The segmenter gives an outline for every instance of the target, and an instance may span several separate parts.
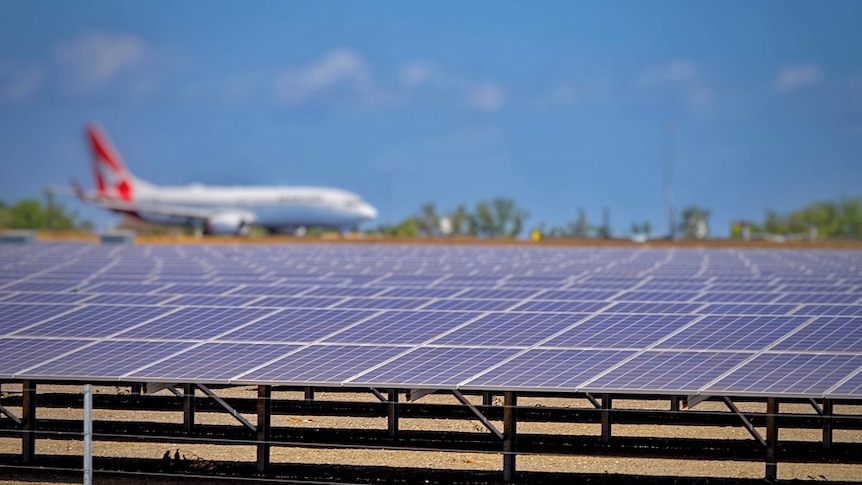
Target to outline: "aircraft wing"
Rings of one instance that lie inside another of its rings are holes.
[[[94,197],[90,197],[87,201],[95,204],[103,208],[115,211],[127,213],[144,213],[154,215],[205,221],[212,217],[214,213],[218,212],[211,209],[202,209],[183,206],[121,201],[119,200]]]

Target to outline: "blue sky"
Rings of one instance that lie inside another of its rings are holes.
[[[711,235],[726,236],[732,220],[762,221],[768,208],[786,213],[815,201],[862,195],[862,1],[755,1],[461,2],[145,1],[0,1],[0,199],[8,202],[40,194],[45,185],[66,183],[72,177],[93,186],[82,128],[87,121],[100,121],[135,174],[157,184],[292,184],[336,186],[356,191],[380,209],[382,223],[399,221],[432,200],[443,211],[499,196],[510,197],[531,214],[526,226],[565,224],[584,209],[592,223],[601,223],[602,208],[608,207],[616,234],[626,233],[633,222],[650,221],[657,233],[667,230],[663,171],[668,144],[673,152],[673,204],[678,210],[693,204],[712,210]],[[68,205],[104,228],[117,220],[70,199]]]

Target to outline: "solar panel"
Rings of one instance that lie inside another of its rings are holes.
[[[70,305],[38,304],[19,304],[2,302],[0,306],[0,336],[7,334],[12,334],[40,322],[44,322],[75,309],[77,307]]]
[[[379,294],[378,297],[417,298],[427,298],[431,299],[440,298],[451,298],[456,296],[462,294],[464,290],[457,289],[435,288],[391,288]]]
[[[799,315],[826,316],[862,316],[862,305],[825,305],[810,304],[806,305],[801,305],[798,310],[793,313]]]
[[[740,395],[753,394],[771,394],[807,396],[823,394],[862,367],[862,355],[820,354],[768,353],[758,355],[716,382],[706,387],[702,392],[709,393],[728,393]]]
[[[431,299],[409,298],[379,298],[350,298],[342,301],[333,306],[340,308],[367,309],[379,309],[383,310],[398,309],[415,309],[423,306],[429,303]]]
[[[296,385],[340,385],[349,378],[372,368],[406,351],[404,347],[341,345],[314,345],[302,349],[276,361],[241,376],[237,379],[245,383],[288,383]]]
[[[376,315],[339,333],[326,338],[325,342],[336,343],[401,344],[419,344],[439,336],[454,329],[460,325],[478,317],[481,313],[471,312],[423,311],[392,311]]]
[[[688,315],[616,314],[603,314],[587,320],[548,341],[544,345],[551,347],[631,348],[643,349],[653,345],[663,338],[695,321],[697,317]]]
[[[22,377],[36,378],[43,377],[74,379],[106,379],[117,380],[127,373],[163,358],[190,347],[190,343],[166,342],[127,341],[101,341],[71,353],[64,355],[28,370]]]
[[[294,296],[309,290],[307,285],[279,285],[275,286],[267,285],[246,285],[230,293],[234,295],[267,296]]]
[[[3,300],[4,302],[25,303],[40,303],[44,304],[75,303],[85,300],[91,297],[92,295],[80,293],[18,293],[10,295]]]
[[[459,298],[455,299],[444,299],[434,301],[424,307],[426,310],[451,310],[474,311],[502,311],[514,306],[519,302],[516,300],[493,300],[471,299],[464,299]]]
[[[607,308],[607,312],[618,313],[640,313],[663,314],[693,314],[705,306],[700,303],[673,303],[661,302],[657,303],[641,302],[618,302]]]
[[[19,376],[60,379],[369,386],[607,392],[862,397],[862,274],[862,251],[522,247],[389,245],[213,245],[104,247],[86,244],[37,243],[26,250],[0,247],[0,378]]]
[[[781,316],[779,315],[800,314],[795,311],[799,306],[794,304],[771,304],[749,303],[715,303],[704,305],[700,310],[701,313],[711,315],[756,315],[760,316],[773,315]]]
[[[809,321],[810,317],[798,317],[746,316],[708,316],[672,336],[658,346],[664,349],[693,350],[761,350],[774,343],[783,336]]]
[[[173,356],[130,374],[129,378],[142,380],[153,379],[176,382],[204,382],[227,383],[235,376],[242,374],[292,351],[299,347],[294,345],[230,343],[207,343]]]
[[[612,367],[581,387],[582,391],[661,393],[684,394],[696,394],[702,387],[753,355],[749,353],[717,352],[693,352],[689,351],[671,352],[646,351],[638,354],[616,367]]]
[[[525,302],[511,308],[511,311],[527,311],[554,312],[577,313],[589,313],[598,311],[608,306],[608,303],[604,302],[578,301],[557,301],[535,300]]]
[[[170,309],[162,307],[91,305],[81,307],[40,324],[14,332],[15,336],[42,337],[82,337],[89,338],[104,337],[122,332],[137,325],[168,313]]]
[[[410,353],[393,359],[348,381],[355,385],[374,385],[391,387],[396,386],[427,387],[435,389],[454,388],[462,381],[466,380],[490,367],[501,363],[518,352],[513,349],[490,348],[490,349],[438,347],[421,347]]]
[[[615,365],[634,354],[630,351],[598,350],[572,350],[534,349],[526,352],[462,384],[462,387],[469,389],[484,389],[565,390],[576,391],[583,382],[600,372]]]
[[[58,292],[69,291],[75,289],[76,281],[53,281],[49,282],[37,281],[27,281],[8,285],[3,288],[7,291],[32,292]]]
[[[185,306],[208,306],[231,307],[239,307],[248,305],[257,300],[259,297],[237,296],[188,295],[173,298],[167,301],[170,305]]]
[[[775,350],[822,352],[851,352],[862,353],[862,333],[856,330],[862,327],[862,318],[856,317],[822,317],[816,319],[774,346]]]
[[[156,291],[158,293],[167,293],[177,295],[222,295],[236,289],[238,285],[208,284],[177,283],[169,286],[166,286]]]
[[[271,314],[278,310],[267,309],[188,307],[179,309],[167,315],[166,308],[157,308],[163,317],[151,321],[146,324],[124,331],[119,335],[123,338],[144,338],[170,340],[184,339],[189,340],[206,340],[235,329]]]
[[[475,346],[496,346],[529,347],[583,320],[587,314],[577,314],[538,313],[490,313],[452,332],[434,339],[433,344]]]
[[[47,356],[57,356],[86,345],[92,342],[87,340],[55,339],[48,340],[40,339],[0,338],[0,375],[11,377],[44,361]]]
[[[804,303],[827,304],[854,304],[861,303],[862,295],[855,293],[842,293],[837,294],[827,293],[788,293],[776,300],[779,303]]]
[[[295,310],[291,309],[286,309],[257,320],[238,329],[225,334],[217,338],[221,340],[261,342],[299,342],[310,343],[366,320],[381,312],[362,310],[327,309]]]
[[[139,295],[139,294],[152,293],[164,288],[167,284],[157,283],[153,284],[137,283],[109,283],[104,282],[96,284],[85,286],[82,291],[101,293],[125,293]]]
[[[145,305],[150,306],[155,305],[159,305],[174,298],[173,296],[167,295],[130,294],[120,293],[115,294],[88,294],[87,304],[103,304],[126,305]]]
[[[696,298],[695,301],[700,301],[712,303],[724,303],[728,302],[733,303],[773,303],[778,297],[777,293],[761,292],[720,292],[708,291]]]
[[[634,291],[628,291],[614,298],[615,300],[624,301],[635,301],[658,302],[686,302],[695,301],[699,294],[698,292],[674,291],[654,291],[636,290]]]

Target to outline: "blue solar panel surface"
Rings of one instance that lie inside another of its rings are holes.
[[[682,249],[386,245],[137,245],[109,247],[82,243],[40,243],[24,246],[0,245],[0,379],[181,382],[538,391],[862,398],[862,252],[847,250]]]

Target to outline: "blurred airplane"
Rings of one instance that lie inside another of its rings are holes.
[[[124,165],[119,155],[99,126],[91,123],[86,130],[93,154],[93,167],[96,185],[95,191],[87,192],[78,184],[74,184],[75,193],[84,201],[118,213],[132,216],[151,223],[171,225],[188,225],[202,228],[206,233],[247,235],[253,226],[264,227],[273,232],[290,232],[303,235],[307,227],[334,228],[343,231],[355,229],[359,224],[376,218],[379,211],[356,194],[345,190],[325,187],[283,186],[208,186],[197,184],[182,186],[158,186],[137,178]]]

